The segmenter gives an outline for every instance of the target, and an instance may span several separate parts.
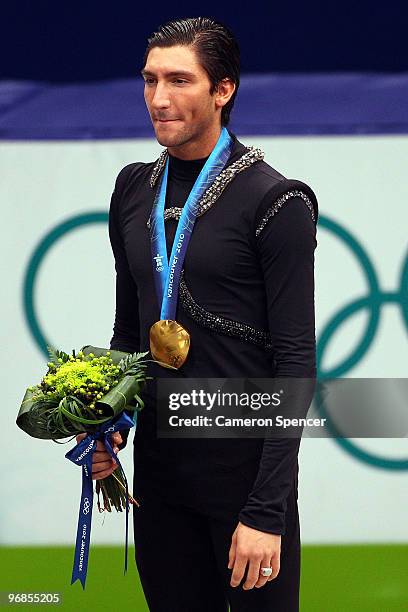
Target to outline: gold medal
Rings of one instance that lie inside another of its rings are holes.
[[[176,321],[170,320],[160,320],[151,326],[150,331],[150,350],[153,358],[165,367],[174,368],[178,369],[183,365],[187,357],[190,345],[190,334],[185,328]]]

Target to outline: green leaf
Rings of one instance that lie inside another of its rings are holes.
[[[62,359],[62,362],[65,362],[69,361],[69,357],[71,356],[63,351],[58,351],[57,349],[56,353],[58,357]]]
[[[136,392],[134,395],[134,397],[138,405],[138,408],[136,409],[140,410],[144,408],[144,402],[141,398]]]
[[[97,425],[102,423],[108,421],[110,417],[107,417],[103,419],[97,420],[92,420],[80,417],[77,417],[77,416],[73,414],[63,406],[60,406],[60,410],[70,421],[72,420],[78,422],[82,424],[86,424]]]
[[[50,361],[56,365],[58,366],[59,365],[57,351],[53,348],[47,345],[47,350],[50,357]]]

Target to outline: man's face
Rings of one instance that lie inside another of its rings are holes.
[[[206,138],[206,134],[220,128],[220,118],[221,108],[216,105],[215,94],[209,95],[211,85],[208,75],[199,63],[195,53],[191,47],[177,45],[165,48],[155,47],[150,50],[142,74],[145,82],[144,93],[145,100],[152,122],[158,142],[164,147],[177,147],[194,141],[198,143]]]

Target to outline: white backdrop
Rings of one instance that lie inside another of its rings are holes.
[[[80,491],[81,472],[63,457],[71,445],[62,446],[46,441],[33,440],[16,427],[15,418],[26,387],[39,381],[43,374],[46,360],[33,340],[24,316],[23,285],[26,269],[36,246],[48,231],[74,215],[88,212],[106,212],[118,170],[131,161],[152,161],[161,150],[153,139],[71,142],[3,142],[0,149],[0,204],[2,213],[1,266],[3,292],[1,301],[2,387],[1,425],[3,436],[1,491],[0,537],[3,544],[74,544]],[[241,142],[263,147],[267,161],[284,175],[306,181],[317,193],[321,215],[339,223],[356,237],[374,265],[382,292],[399,290],[399,276],[407,247],[408,193],[406,170],[408,155],[408,136],[386,137],[298,137],[280,138],[240,137]],[[407,471],[380,469],[353,457],[332,440],[304,439],[300,450],[300,507],[303,542],[408,542],[406,511],[408,504]],[[39,272],[35,301],[39,323],[50,342],[68,352],[85,344],[108,346],[114,318],[114,264],[105,223],[86,225],[62,237],[48,253]],[[354,298],[367,296],[367,284],[351,252],[323,226],[319,228],[316,255],[316,300],[317,334],[334,314]],[[382,305],[380,326],[370,349],[345,376],[362,377],[406,377],[408,360],[407,331],[397,304]],[[334,336],[324,359],[324,368],[334,366],[352,351],[364,330],[368,314],[363,311],[346,322]],[[92,539],[94,543],[123,543],[124,515],[115,513],[100,515],[95,510]],[[408,459],[408,439],[355,441],[366,451],[392,459]],[[121,454],[130,482],[132,477],[132,442]]]

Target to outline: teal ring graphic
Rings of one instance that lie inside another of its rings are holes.
[[[70,232],[82,226],[95,223],[107,223],[109,218],[107,212],[94,212],[81,214],[74,216],[52,228],[39,242],[29,260],[29,263],[25,275],[23,287],[23,297],[24,311],[27,324],[35,343],[48,360],[47,345],[52,345],[52,343],[46,339],[46,336],[39,324],[35,306],[35,292],[36,282],[39,270],[46,256],[59,239]]]
[[[323,381],[331,378],[340,377],[350,371],[364,356],[369,349],[375,337],[380,319],[380,309],[384,303],[395,303],[400,306],[403,320],[408,329],[408,253],[405,258],[400,281],[400,290],[395,292],[382,292],[379,287],[377,276],[368,256],[357,240],[351,233],[334,221],[326,217],[320,216],[319,226],[323,227],[339,238],[352,253],[360,265],[368,286],[368,295],[357,299],[345,306],[330,319],[321,332],[317,342],[317,365],[318,379]],[[362,309],[369,310],[369,320],[365,331],[359,343],[352,353],[341,363],[329,370],[325,371],[322,366],[324,354],[330,340],[339,327],[351,316]],[[336,443],[357,459],[378,468],[392,470],[408,470],[408,459],[391,459],[365,451],[347,438],[335,437],[340,434],[324,408],[324,404],[319,395],[319,386],[316,395],[320,414],[328,419],[328,427]]]
[[[382,307],[385,303],[395,303],[400,306],[404,323],[408,330],[408,253],[405,259],[401,276],[400,290],[396,292],[381,292],[374,268],[368,256],[356,238],[347,230],[339,224],[325,216],[320,215],[318,227],[324,228],[339,238],[354,255],[364,274],[369,290],[367,295],[348,304],[335,314],[324,327],[317,341],[317,378],[323,380],[344,375],[358,363],[369,349],[377,331]],[[23,291],[24,311],[28,327],[35,343],[48,359],[46,345],[50,344],[39,324],[35,307],[35,288],[38,272],[47,254],[61,237],[81,226],[97,223],[107,224],[109,216],[107,212],[93,212],[74,216],[51,229],[40,241],[29,260],[24,280]],[[363,309],[368,310],[370,315],[367,327],[358,345],[344,361],[330,370],[324,371],[322,365],[324,353],[333,335],[346,320]],[[391,470],[408,470],[408,459],[389,459],[363,450],[346,438],[332,438],[335,442],[357,459],[374,467]],[[329,425],[335,434],[335,424]],[[319,410],[323,410],[322,403]]]

